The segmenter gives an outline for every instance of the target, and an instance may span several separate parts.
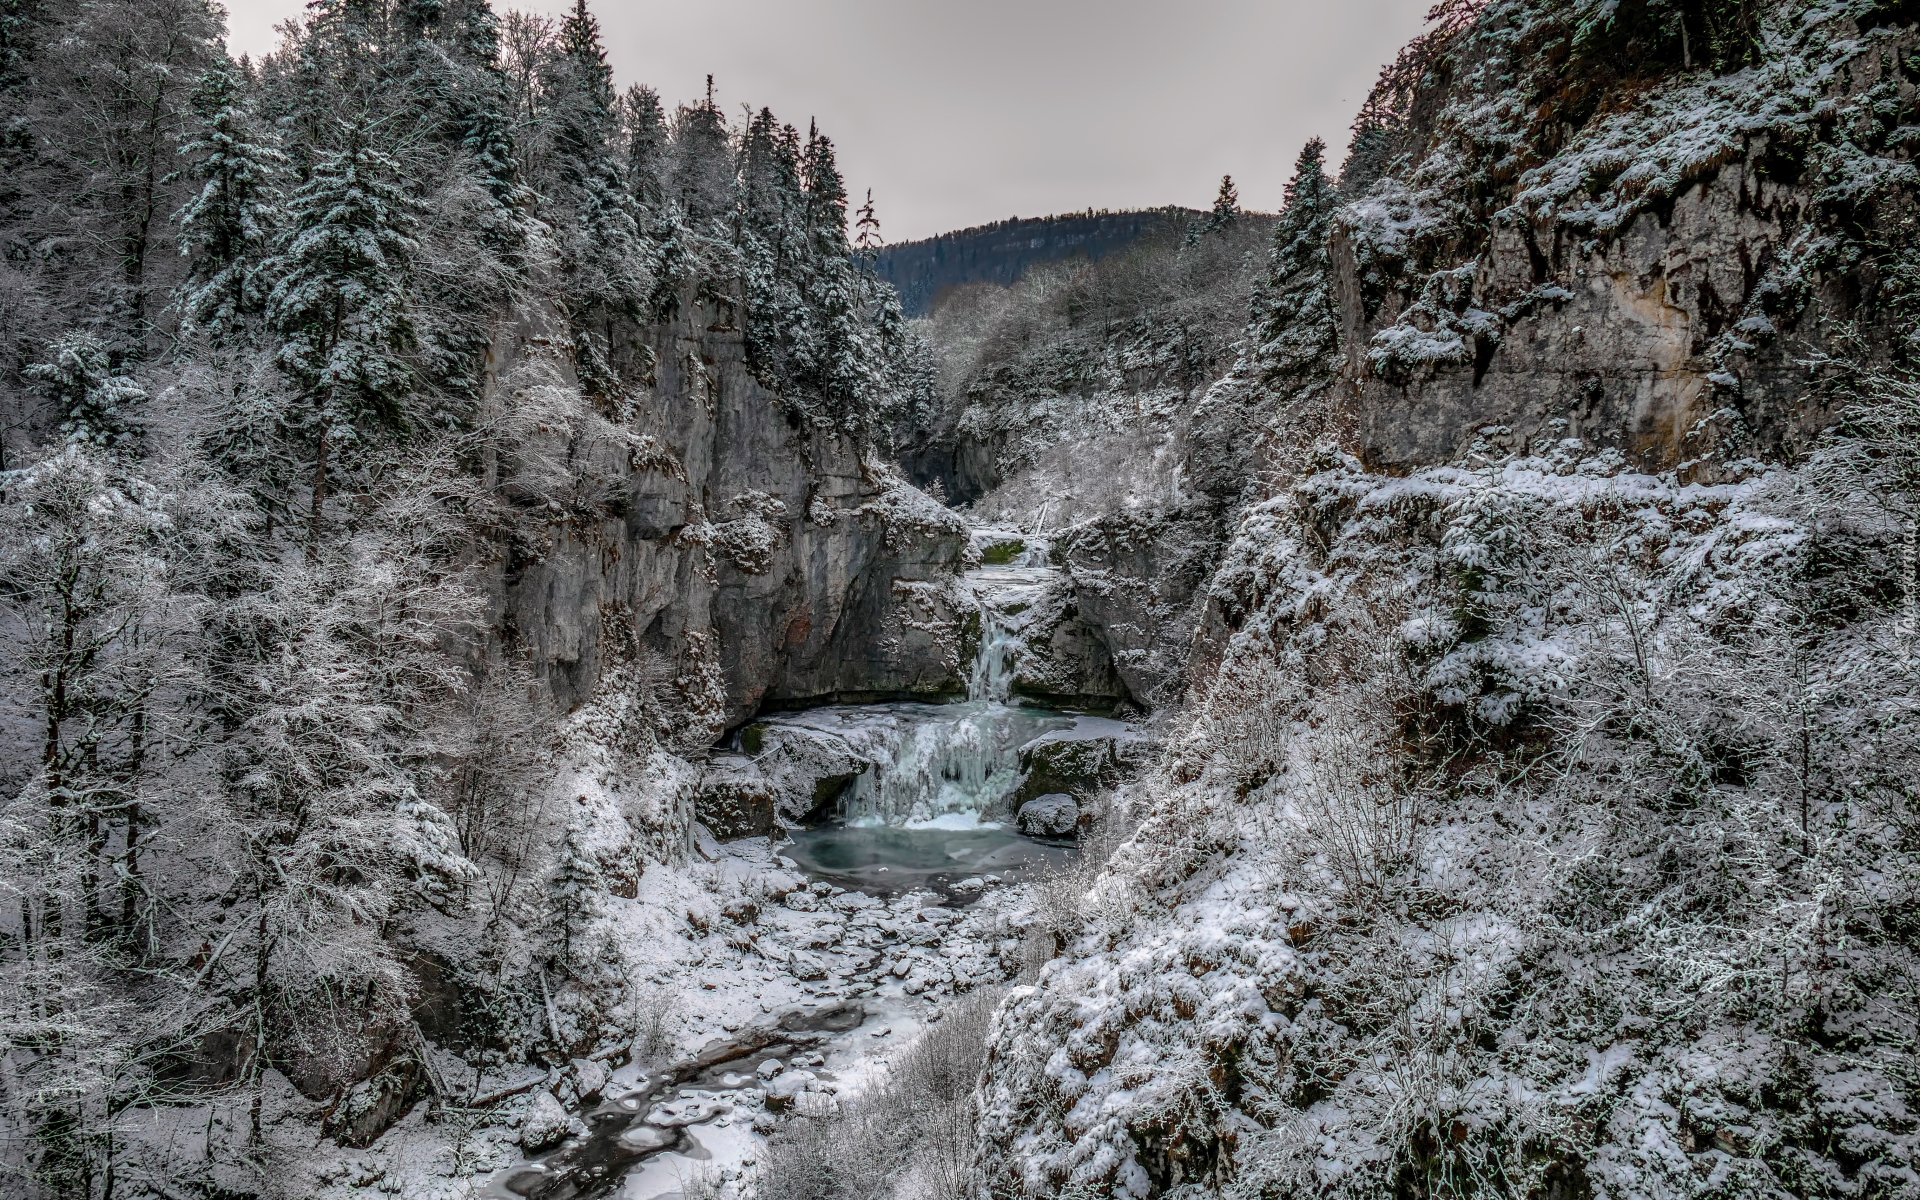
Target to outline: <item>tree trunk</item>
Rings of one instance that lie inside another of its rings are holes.
[[[329,444],[328,435],[324,427],[320,434],[317,451],[317,460],[312,486],[312,502],[307,553],[308,562],[316,562],[318,558],[319,540],[323,526],[325,500],[327,481],[327,467]]]

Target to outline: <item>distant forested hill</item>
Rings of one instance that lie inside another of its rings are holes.
[[[877,273],[896,288],[907,316],[927,316],[936,297],[944,290],[960,284],[983,280],[1012,285],[1033,265],[1078,256],[1096,260],[1149,234],[1181,232],[1193,217],[1204,215],[1184,208],[1170,207],[1156,210],[1112,212],[1098,211],[1004,221],[888,247],[877,258]]]

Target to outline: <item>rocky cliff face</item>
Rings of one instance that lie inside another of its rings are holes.
[[[1778,458],[1827,427],[1833,414],[1808,399],[1807,372],[1780,348],[1760,294],[1811,207],[1806,190],[1769,179],[1756,155],[1694,185],[1664,211],[1641,213],[1620,236],[1600,246],[1550,221],[1542,229],[1517,219],[1502,225],[1459,279],[1468,333],[1436,344],[1433,361],[1408,369],[1387,356],[1350,355],[1358,437],[1366,460],[1387,470],[1454,461],[1483,439],[1498,453],[1575,438],[1616,447],[1640,470],[1657,471],[1714,457]],[[1362,233],[1349,223],[1332,240],[1345,346],[1365,347],[1398,333],[1417,295],[1393,293],[1369,317],[1355,246]],[[1362,203],[1349,218],[1364,223],[1377,207]],[[1740,347],[1720,341],[1728,333],[1756,339]]]
[[[497,619],[502,632],[527,648],[534,668],[563,708],[577,708],[602,687],[672,689],[712,735],[763,708],[881,697],[944,697],[964,691],[961,621],[951,587],[966,541],[962,523],[835,432],[798,418],[752,375],[732,304],[688,295],[670,324],[627,330],[619,350],[651,370],[604,426],[550,430],[542,439],[577,479],[568,496],[547,500],[552,517],[541,540],[510,545],[498,568]],[[546,330],[535,322],[520,324],[495,347],[495,388],[529,388],[572,382]]]
[[[1740,460],[1785,461],[1806,450],[1836,415],[1807,363],[1828,353],[1882,355],[1906,334],[1901,298],[1912,286],[1887,267],[1886,252],[1911,234],[1911,134],[1891,126],[1915,107],[1914,30],[1882,27],[1871,16],[1806,23],[1790,53],[1727,77],[1696,77],[1622,102],[1625,112],[1592,123],[1511,183],[1510,200],[1480,221],[1460,218],[1460,180],[1440,187],[1463,132],[1442,119],[1425,161],[1342,209],[1330,240],[1355,441],[1364,461],[1391,472],[1458,460],[1472,453],[1544,452],[1567,437],[1617,449],[1636,470],[1685,469],[1689,478],[1720,479]],[[1473,95],[1443,96],[1462,125]],[[1841,347],[1834,336],[1843,329],[1868,344]]]

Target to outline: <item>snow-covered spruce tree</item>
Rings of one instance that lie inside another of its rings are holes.
[[[586,931],[600,910],[600,900],[604,891],[600,866],[586,842],[582,826],[576,822],[567,825],[545,888],[545,932],[548,949],[547,964],[556,969],[571,973],[591,950]]]
[[[809,318],[790,348],[791,384],[817,404],[822,414],[846,432],[862,439],[871,435],[884,381],[884,353],[871,320],[870,301],[877,295],[871,273],[854,261],[847,237],[847,195],[830,138],[811,127],[800,162],[807,255],[800,291]]]
[[[265,316],[277,342],[276,361],[299,389],[300,404],[283,418],[288,434],[305,447],[313,464],[308,539],[311,546],[321,535],[331,470],[364,438],[406,427],[405,404],[414,373],[405,356],[414,335],[408,300],[410,259],[416,245],[411,234],[420,206],[397,185],[397,163],[370,144],[370,130],[355,124],[339,131],[345,144],[316,162],[312,177],[293,194],[288,207],[291,230],[285,246],[267,268],[274,278]]]
[[[138,454],[144,429],[147,392],[135,377],[113,369],[107,345],[89,333],[70,333],[48,347],[48,361],[28,365],[22,374],[44,394],[59,420],[59,432],[67,441],[118,454]]]
[[[619,122],[611,76],[596,21],[583,0],[578,1],[559,29],[560,54],[548,85],[552,98],[549,119],[560,192],[556,199],[572,211],[560,216],[562,269],[565,274],[577,372],[590,393],[607,405],[617,402],[623,387],[608,359],[613,320],[642,318],[654,285],[648,271],[649,252],[642,238],[627,180],[615,156]]]
[[[180,251],[189,258],[188,274],[177,295],[184,332],[199,330],[217,342],[241,334],[248,318],[259,315],[266,298],[259,271],[273,249],[280,220],[280,186],[286,163],[273,134],[255,116],[243,92],[243,81],[234,65],[223,60],[208,71],[193,99],[201,122],[193,138],[179,152],[188,159],[186,175],[202,185],[178,212]]]
[[[698,235],[726,242],[735,205],[736,174],[732,141],[726,117],[713,98],[712,80],[709,76],[707,97],[699,103],[682,105],[676,110],[671,127],[672,165],[668,197],[677,204],[688,226]]]
[[[1208,232],[1227,227],[1240,216],[1238,192],[1231,175],[1223,175],[1213,206],[1208,218]]]
[[[622,103],[622,115],[627,141],[627,170],[631,194],[642,210],[650,213],[657,212],[666,199],[670,147],[665,112],[657,92],[653,88],[636,84],[625,93]]]
[[[411,289],[421,419],[444,428],[465,426],[474,419],[485,357],[495,320],[524,278],[532,197],[514,175],[513,135],[493,16],[485,0],[423,0],[395,8],[389,23],[393,45],[380,73],[389,82],[367,99],[386,108],[382,120],[409,132],[391,139],[407,188],[421,203]]]
[[[484,234],[503,252],[518,254],[525,238],[524,216],[531,199],[517,174],[508,85],[500,57],[498,23],[489,4],[476,0],[464,5],[457,37],[464,58],[478,67],[478,76],[461,99],[463,149],[471,157],[496,208],[495,221],[488,224]]]
[[[747,303],[746,338],[749,358],[761,380],[777,386],[790,377],[793,336],[808,320],[801,285],[809,262],[798,135],[792,126],[779,124],[771,110],[763,108],[751,119],[742,139],[739,168],[741,194],[737,238],[743,258]]]
[[[1324,144],[1316,138],[1303,147],[1285,192],[1285,205],[1273,230],[1265,275],[1255,289],[1239,354],[1230,373],[1215,386],[1197,411],[1194,437],[1213,463],[1229,467],[1222,474],[1242,481],[1252,476],[1255,451],[1269,470],[1291,472],[1306,464],[1317,442],[1331,434],[1333,365],[1339,351],[1327,240],[1336,205],[1336,195],[1324,169]]]

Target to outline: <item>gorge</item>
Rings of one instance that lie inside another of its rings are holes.
[[[615,86],[593,13],[497,13],[486,0],[318,0],[264,60],[232,59],[205,0],[0,0],[0,1194],[30,1200],[420,1197],[839,1200],[1910,1198],[1920,1181],[1920,573],[1920,235],[1920,11],[1880,0],[1444,0],[1361,107],[1343,164],[1305,145],[1280,212],[1156,210],[1035,221],[1085,256],[1005,242],[1028,222],[887,249],[856,212],[825,132]],[[912,314],[879,271],[886,253],[917,270]]]

